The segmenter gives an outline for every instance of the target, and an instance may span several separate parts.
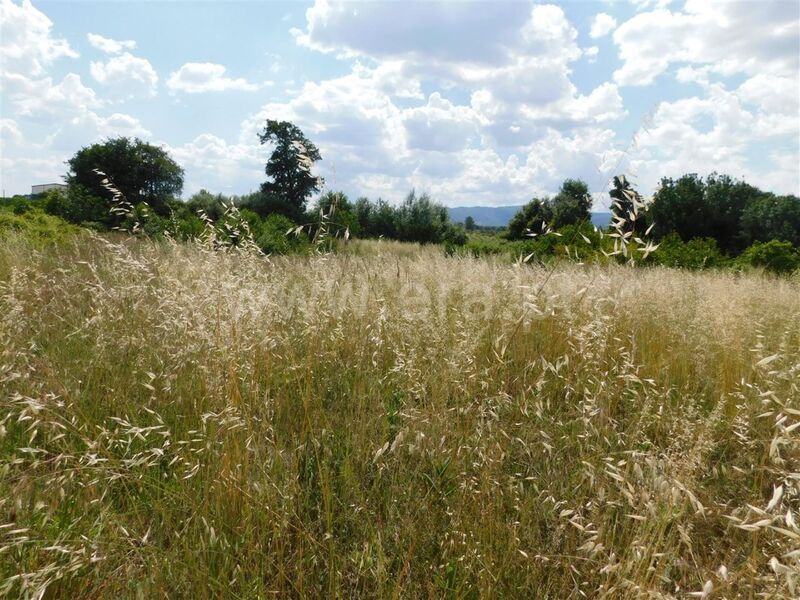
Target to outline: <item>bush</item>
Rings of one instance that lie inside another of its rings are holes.
[[[772,240],[764,243],[756,242],[744,251],[739,259],[739,263],[745,266],[760,267],[768,271],[779,274],[788,274],[800,268],[800,251],[787,241]]]
[[[80,232],[80,229],[55,216],[46,214],[36,209],[28,210],[22,214],[15,214],[13,210],[9,211],[0,209],[0,239],[14,235],[20,235],[27,239],[36,246],[40,246],[63,242]]]
[[[685,242],[677,234],[673,233],[662,239],[658,248],[645,262],[652,264],[658,264],[674,268],[699,269],[724,266],[728,260],[721,252],[715,239],[709,238],[695,238]]]
[[[268,254],[285,254],[298,251],[306,245],[307,241],[307,237],[304,232],[299,235],[289,234],[290,230],[297,225],[284,215],[276,214],[271,214],[262,222],[259,230],[256,235],[256,243],[262,251]]]

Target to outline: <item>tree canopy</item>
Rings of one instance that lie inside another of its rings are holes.
[[[567,179],[563,182],[558,194],[551,201],[553,225],[558,228],[583,222],[589,222],[591,218],[590,212],[592,203],[592,199],[586,183],[580,180],[572,179]]]
[[[713,173],[704,179],[695,174],[687,174],[677,179],[663,178],[648,211],[648,220],[654,224],[654,234],[660,238],[674,231],[684,242],[696,238],[710,237],[716,240],[721,250],[726,253],[739,253],[750,243],[742,231],[742,218],[747,208],[757,203],[766,193],[742,181],[736,180],[727,175]]]
[[[127,201],[134,205],[145,201],[155,213],[163,215],[169,214],[168,201],[181,193],[184,181],[184,171],[168,154],[163,148],[144,142],[137,138],[118,137],[80,149],[67,163],[69,167],[68,184],[82,187],[88,195],[104,200],[106,204],[110,204],[112,194],[101,185],[102,178],[94,171],[97,169],[105,173],[114,185],[125,197]]]
[[[323,182],[322,179],[312,174],[314,163],[322,159],[319,150],[303,133],[297,126],[287,121],[267,120],[263,131],[258,134],[261,144],[271,144],[275,147],[265,166],[265,171],[270,180],[262,184],[261,188],[263,193],[268,196],[277,197],[275,201],[265,203],[275,210],[295,219],[302,215],[308,198],[315,192],[319,191]]]

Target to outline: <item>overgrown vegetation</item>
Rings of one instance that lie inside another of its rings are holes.
[[[265,254],[306,253],[319,245],[321,231],[327,248],[333,248],[333,239],[378,238],[441,245],[445,254],[496,255],[546,262],[562,258],[585,263],[636,260],[639,264],[694,269],[712,268],[761,269],[784,275],[798,269],[796,257],[800,240],[800,199],[794,196],[776,196],[725,175],[712,174],[704,179],[692,173],[676,179],[665,178],[652,198],[645,199],[623,175],[614,177],[609,193],[613,218],[611,231],[603,233],[590,226],[592,199],[585,181],[565,179],[555,197],[534,198],[515,215],[504,232],[480,227],[469,217],[464,225],[449,222],[447,209],[426,194],[412,190],[397,207],[379,198],[375,203],[364,197],[352,202],[342,191],[328,190],[309,208],[308,201],[325,183],[311,171],[322,157],[318,148],[292,122],[268,120],[258,139],[273,148],[264,168],[268,179],[257,193],[230,197],[201,190],[184,202],[176,199],[183,186],[183,170],[161,149],[137,140],[117,138],[82,149],[69,161],[68,191],[54,190],[39,199],[14,198],[8,203],[16,215],[33,207],[94,230],[121,229],[150,236],[189,240],[201,237],[210,225],[240,238],[238,219],[246,221],[249,237]],[[621,255],[619,240],[629,241],[633,256]]]
[[[354,242],[345,253],[265,258],[235,241],[247,217],[228,212],[215,235],[193,244],[88,234],[83,242],[35,248],[20,238],[0,239],[0,591],[13,598],[226,597],[563,598],[796,597],[800,567],[798,513],[800,509],[800,281],[788,278],[562,263],[554,269],[467,257],[445,257],[439,248],[379,240]]]

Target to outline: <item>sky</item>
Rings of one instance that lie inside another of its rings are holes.
[[[260,145],[257,135],[268,118],[294,122],[319,147],[323,160],[315,167],[328,189],[397,202],[413,188],[448,206],[513,205],[556,192],[564,178],[583,178],[595,196],[595,210],[605,208],[610,177],[625,172],[644,194],[653,193],[662,177],[723,172],[773,192],[800,194],[800,2],[757,0],[733,2],[638,0],[552,2],[504,1],[360,1],[116,2],[0,0],[0,183],[5,195],[30,192],[30,185],[62,181],[66,160],[81,148],[113,136],[134,136],[163,147],[185,170],[184,199],[203,188],[215,193],[242,194],[258,189],[271,148]]]

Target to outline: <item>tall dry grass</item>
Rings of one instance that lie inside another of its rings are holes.
[[[42,251],[8,239],[0,248],[0,592],[10,597],[63,598],[353,597],[386,598],[790,598],[800,590],[800,284],[796,281],[718,273],[565,265],[555,270],[440,255],[436,250],[377,243],[346,255],[274,258],[176,244],[94,238]]]

